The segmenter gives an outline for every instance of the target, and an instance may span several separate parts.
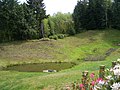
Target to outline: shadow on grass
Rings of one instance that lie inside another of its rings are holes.
[[[0,46],[4,46],[15,45],[20,45],[29,41],[25,40],[20,40],[22,41],[18,41],[6,42],[0,43]]]

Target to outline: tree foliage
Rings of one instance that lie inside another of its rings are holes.
[[[74,23],[72,19],[72,15],[69,13],[62,14],[61,12],[57,12],[59,13],[52,15],[54,16],[49,16],[49,18],[44,20],[44,26],[45,32],[47,35],[48,36],[59,34],[65,34],[74,35],[76,33],[74,29]]]
[[[41,28],[42,25],[41,24],[43,19],[47,17],[44,4],[43,1],[44,0],[31,0],[27,1],[30,3],[25,3],[21,4],[16,0],[0,0],[0,41],[2,42],[7,41],[20,40],[31,39],[43,37],[43,35],[44,33],[41,34],[41,32],[43,32]]]
[[[35,16],[37,25],[37,29],[39,30],[39,38],[43,38],[44,36],[43,24],[42,20],[48,17],[48,15],[46,15],[45,4],[44,6],[43,0],[29,0],[27,1],[29,9],[32,11],[33,16]]]
[[[120,0],[114,0],[113,6],[112,7],[113,11],[113,15],[112,26],[113,28],[120,29]]]
[[[73,15],[73,19],[75,23],[75,28],[77,32],[81,32],[83,28],[84,29],[88,30],[95,29],[101,29],[110,28],[112,27],[118,29],[120,28],[120,1],[118,0],[113,0],[115,1],[111,0],[80,0],[75,7]]]
[[[64,14],[59,12],[58,13],[53,15],[53,16],[46,15],[45,4],[44,6],[43,0],[27,0],[27,3],[23,3],[23,4],[20,3],[16,0],[0,0],[0,42],[12,41],[17,40],[36,39],[52,36],[52,35],[56,37],[57,35],[63,36],[60,34],[66,34],[73,35],[80,32],[84,30],[90,30],[110,28],[120,29],[120,0],[79,0],[76,5],[74,11],[72,15],[69,13]]]
[[[85,0],[84,1],[80,0],[81,1],[78,1],[76,6],[75,7],[73,15],[73,19],[75,23],[75,28],[77,33],[79,33],[81,29],[84,29],[85,27],[86,22],[85,24],[86,18],[86,10],[88,6],[87,5],[88,2]]]
[[[16,40],[16,39],[18,40],[25,39],[26,37],[26,33],[25,33],[27,29],[26,30],[25,23],[24,14],[22,6],[18,4],[17,0],[1,0],[0,15],[0,22],[1,20],[0,26],[1,38],[3,41]]]

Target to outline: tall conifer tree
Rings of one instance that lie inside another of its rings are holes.
[[[85,28],[86,22],[85,24],[86,19],[85,15],[86,17],[86,12],[88,1],[86,0],[81,0],[79,1],[78,1],[77,5],[75,7],[73,14],[73,19],[75,24],[75,28],[77,33],[81,32],[81,29],[85,29],[86,27]]]
[[[116,29],[119,29],[120,31],[120,0],[114,0],[113,7],[113,14],[112,27]]]
[[[86,12],[86,26],[85,24],[86,28],[87,29],[89,30],[90,29],[96,29],[96,25],[95,16],[95,4],[94,0],[89,0],[89,4],[87,9]]]
[[[43,19],[48,17],[48,15],[46,15],[45,4],[44,6],[43,0],[28,0],[27,2],[29,7],[32,11],[33,15],[35,15],[36,20],[36,24],[39,31],[39,38],[43,38],[44,36],[43,22],[42,19],[43,21]]]

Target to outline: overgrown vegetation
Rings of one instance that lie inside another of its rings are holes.
[[[104,30],[102,31],[97,30],[93,31],[90,31],[84,32],[80,34],[74,35],[76,36],[66,37],[65,39],[53,40],[46,41],[38,40],[22,41],[18,42],[4,43],[0,44],[0,67],[4,67],[15,64],[31,63],[52,62],[74,62],[78,64],[78,65],[70,69],[59,71],[61,72],[53,73],[42,73],[24,72],[4,71],[0,71],[0,89],[3,90],[17,90],[27,90],[25,89],[34,90],[59,90],[65,86],[67,84],[73,83],[75,81],[80,81],[82,71],[88,70],[90,73],[93,72],[97,73],[99,69],[99,65],[103,65],[103,64],[107,67],[111,67],[111,62],[119,58],[120,58],[120,49],[118,44],[120,43],[120,34],[119,36],[120,31],[118,30]],[[84,58],[90,58],[87,56],[91,55],[96,56],[101,55],[105,55],[106,53],[110,53],[109,54],[106,58],[101,61],[94,62],[89,61],[84,61]],[[111,48],[112,48],[116,49],[115,50],[114,52]]]

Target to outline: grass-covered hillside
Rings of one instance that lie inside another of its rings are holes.
[[[75,62],[77,65],[72,68],[60,71],[61,72],[52,73],[32,72],[25,72],[9,71],[5,71],[1,70],[0,73],[0,90],[58,90],[65,86],[65,84],[68,84],[73,82],[81,78],[81,72],[85,70],[87,70],[90,72],[95,72],[97,73],[99,69],[99,65],[103,65],[102,64],[106,65],[106,67],[110,67],[111,66],[111,62],[115,60],[120,57],[120,31],[118,30],[97,30],[95,31],[89,31],[78,34],[74,36],[67,37],[63,39],[46,41],[38,40],[22,41],[16,42],[4,43],[0,44],[0,68],[9,66],[15,64],[32,63],[53,62]]]

